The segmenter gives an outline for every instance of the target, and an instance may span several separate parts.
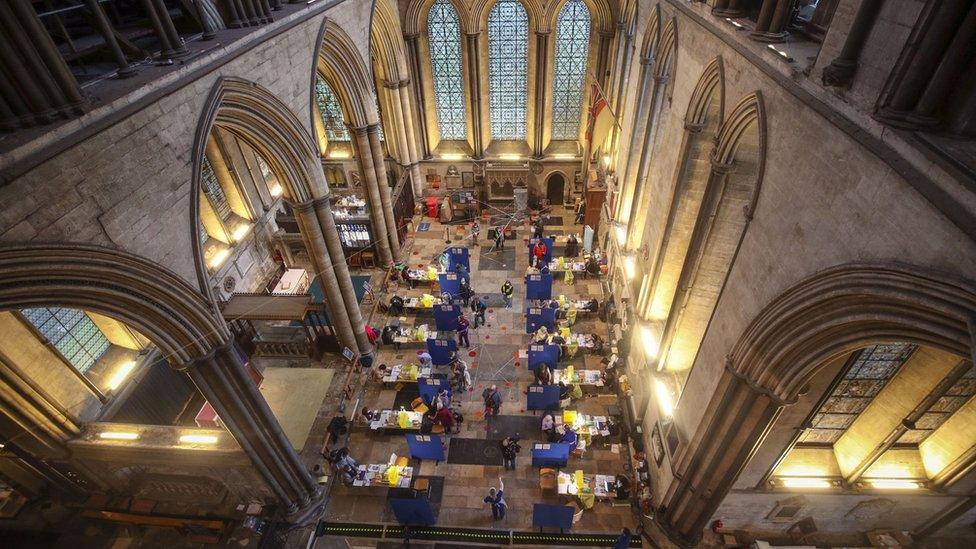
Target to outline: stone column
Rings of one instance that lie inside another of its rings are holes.
[[[396,224],[392,204],[392,194],[387,175],[382,146],[379,137],[379,124],[367,126],[367,133],[375,169],[383,217],[387,230],[387,235],[391,252],[391,261],[384,264],[384,268],[389,268],[399,255],[400,247]]]
[[[480,159],[484,157],[484,131],[482,125],[482,109],[480,53],[479,42],[481,33],[465,33],[465,43],[468,56],[469,82],[469,94],[471,103],[469,111],[471,115],[471,128],[473,139],[473,159]]]
[[[431,159],[431,150],[429,141],[427,114],[425,107],[426,103],[425,93],[420,76],[422,74],[420,57],[419,34],[404,35],[406,42],[409,66],[413,75],[414,93],[417,99],[416,103],[419,107],[419,114],[417,117],[418,128],[421,139],[419,152],[424,159]]]
[[[649,150],[653,145],[656,133],[656,125],[649,117],[644,129],[642,140],[644,144],[639,157],[628,223],[625,247],[629,250],[637,249],[639,243],[639,239],[643,237],[644,221],[643,203],[650,164],[650,157]],[[649,103],[650,116],[653,117],[662,94],[662,90],[666,84],[668,79],[666,75],[657,74],[655,69],[653,88]]]
[[[536,99],[533,143],[533,158],[543,159],[543,135],[545,126],[546,90],[546,83],[550,81],[548,77],[548,45],[550,32],[536,31],[536,68],[535,91]]]
[[[340,343],[352,349],[359,348],[357,337],[345,306],[343,298],[333,265],[337,262],[346,263],[340,247],[340,255],[333,259],[329,251],[325,238],[325,233],[318,219],[313,201],[309,201],[294,205],[297,221],[304,239],[315,270],[326,298],[326,304],[332,324]]]
[[[647,143],[646,138],[647,128],[651,123],[652,102],[648,100],[654,85],[654,58],[651,56],[641,59],[641,80],[637,99],[635,105],[634,126],[624,169],[618,180],[621,186],[619,193],[615,219],[619,222],[629,222],[635,196],[634,189],[637,177],[636,171],[640,160],[646,152]]]
[[[383,87],[387,95],[390,113],[394,127],[398,146],[399,164],[404,168],[410,165],[411,160],[406,131],[405,116],[402,103],[400,99],[400,83],[386,81]]]
[[[674,542],[684,546],[695,546],[700,539],[703,531],[755,449],[762,441],[769,426],[786,403],[767,391],[740,376],[731,365],[727,365],[698,428],[672,465],[674,476],[660,504],[665,509],[656,519]]]
[[[401,85],[398,91],[402,109],[407,138],[407,142],[410,155],[410,166],[412,190],[415,197],[421,197],[423,194],[423,182],[419,162],[421,158],[419,148],[416,141],[416,135],[413,123],[414,117],[410,95],[410,79],[401,81]]]
[[[288,440],[265,400],[248,374],[231,344],[226,344],[195,360],[184,368],[201,393],[216,411],[221,421],[235,438],[258,472],[278,498],[290,522],[303,524],[314,520],[324,505],[324,491],[314,481]]]
[[[599,31],[598,54],[596,62],[595,76],[600,85],[603,90],[607,89],[610,76],[608,73],[607,68],[609,61],[609,50],[614,37],[614,31]]]
[[[224,4],[226,7],[229,19],[230,19],[227,23],[228,28],[240,28],[244,26],[244,23],[242,19],[242,15],[243,7],[239,5],[239,0],[227,0]]]
[[[633,51],[633,34],[627,32],[626,26],[623,21],[617,24],[618,34],[618,38],[623,37],[622,45],[623,51],[618,53],[618,69],[616,72],[620,77],[615,81],[614,100],[613,104],[617,114],[620,118],[617,123],[622,123],[624,115],[623,108],[624,87],[628,80],[631,67],[631,62]],[[615,124],[612,129],[611,150],[614,158],[610,165],[615,168],[616,164],[616,158],[619,153],[618,146],[621,135],[621,127]]]
[[[111,54],[119,68],[117,75],[121,78],[125,78],[134,75],[136,71],[128,62],[119,45],[111,25],[108,20],[98,0],[86,0],[86,4]]]
[[[884,0],[862,0],[848,34],[844,42],[840,55],[831,62],[823,71],[822,80],[825,85],[846,88],[850,86],[858,64],[859,57],[883,4]]]
[[[788,34],[786,29],[792,9],[793,0],[764,0],[755,28],[750,34],[751,38],[758,41],[772,43],[782,42]]]
[[[358,162],[366,190],[374,242],[380,263],[386,266],[392,264],[392,255],[388,239],[383,207],[366,126],[361,128],[350,128]]]
[[[0,68],[9,80],[0,87],[0,127],[11,129],[45,123],[84,112],[85,101],[76,80],[28,0],[13,0],[0,3]]]
[[[742,0],[717,0],[713,6],[712,11],[716,16],[733,18],[738,17],[742,17],[744,13],[741,8]]]

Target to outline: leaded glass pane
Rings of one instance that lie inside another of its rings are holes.
[[[110,344],[99,329],[83,311],[63,308],[39,308],[21,310],[24,317],[36,327],[40,333],[54,345],[63,356],[81,372],[87,371],[108,349]]]
[[[315,88],[316,101],[320,112],[328,141],[333,142],[346,142],[350,141],[349,133],[344,121],[343,115],[339,101],[334,92],[322,78],[317,77]]]
[[[583,0],[567,0],[560,12],[557,22],[554,64],[552,140],[574,140],[578,138],[586,73],[590,27],[590,14]]]
[[[489,13],[488,22],[489,98],[490,119],[492,138],[496,140],[524,140],[526,133],[528,65],[528,19],[526,11],[518,0],[498,0]]]
[[[225,221],[229,218],[231,211],[227,198],[223,190],[216,177],[211,164],[208,158],[204,155],[201,167],[201,184],[203,192],[207,197],[220,219]]]
[[[439,131],[442,140],[462,140],[466,138],[466,114],[464,98],[459,18],[455,9],[449,0],[436,0],[428,13],[428,40]]]

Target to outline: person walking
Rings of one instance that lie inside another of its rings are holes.
[[[462,302],[464,307],[469,307],[471,298],[474,294],[474,292],[470,286],[469,282],[462,277],[459,284],[459,297]]]
[[[494,520],[500,520],[504,519],[507,505],[504,499],[504,484],[503,479],[499,476],[499,487],[497,490],[493,487],[490,488],[488,494],[483,501],[490,505],[492,516]]]
[[[469,329],[470,323],[463,314],[458,319],[457,335],[458,337],[458,346],[463,346],[466,348],[470,348],[469,333]]]
[[[370,343],[375,346],[376,342],[379,337],[379,335],[374,327],[366,323],[364,330],[367,337]]]
[[[480,224],[475,220],[471,228],[471,240],[472,246],[478,246],[478,241],[480,234]]]
[[[631,531],[627,528],[623,528],[622,532],[618,537],[615,542],[614,549],[626,549],[630,547],[632,536]]]
[[[514,287],[510,281],[506,280],[503,284],[501,288],[501,292],[506,302],[506,307],[512,307],[514,291]]]
[[[502,439],[499,444],[503,458],[503,464],[506,470],[516,470],[516,459],[517,455],[520,451],[519,438],[518,434]]]
[[[493,416],[497,416],[499,413],[502,400],[500,393],[498,392],[497,385],[492,385],[484,390],[482,395],[485,406],[485,414],[486,418]]]
[[[539,238],[533,248],[533,265],[537,268],[541,268],[548,250],[546,243],[540,238]]]
[[[474,312],[474,328],[477,329],[479,325],[486,325],[486,312],[488,308],[487,301],[487,296],[483,295],[480,298],[473,296],[471,307]]]
[[[494,245],[490,251],[500,250],[504,249],[505,237],[505,228],[506,227],[502,226],[497,229],[494,241]]]

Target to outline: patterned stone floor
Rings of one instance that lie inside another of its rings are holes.
[[[524,392],[533,375],[516,356],[518,348],[526,348],[528,342],[523,315],[524,275],[528,262],[526,238],[529,233],[527,226],[519,226],[516,238],[507,242],[505,252],[489,252],[486,227],[476,248],[462,238],[470,225],[447,226],[453,245],[467,245],[471,249],[472,287],[478,293],[499,293],[504,280],[511,280],[516,290],[513,308],[494,306],[489,311],[486,326],[471,331],[471,356],[463,356],[472,368],[473,390],[460,398],[460,409],[465,419],[459,438],[499,438],[508,433],[490,433],[482,416],[481,392],[487,385],[496,384],[504,395],[501,416],[534,415],[526,410]],[[443,525],[513,529],[530,529],[533,502],[569,504],[567,496],[543,496],[539,487],[538,469],[530,467],[531,440],[539,433],[521,433],[524,440],[516,471],[505,471],[501,466],[463,465],[425,461],[419,467],[419,476],[437,476],[445,478],[438,523]],[[343,487],[337,483],[333,489],[326,515],[327,520],[375,522],[389,520],[385,489]],[[361,463],[385,462],[391,454],[409,455],[404,436],[375,434],[361,422],[352,429],[348,445],[354,458]],[[434,220],[417,218],[413,224],[430,223],[429,231],[415,233],[407,243],[403,257],[413,267],[427,266],[445,246],[445,226]],[[622,526],[633,526],[634,521],[631,509],[598,502],[593,509],[586,511],[573,529],[582,532],[618,532]],[[617,454],[609,447],[592,446],[581,459],[571,458],[566,471],[581,469],[587,473],[615,474],[625,472],[625,446]],[[493,521],[489,510],[482,500],[491,486],[497,486],[499,474],[505,481],[508,516],[501,522]],[[574,285],[566,286],[560,278],[554,288],[554,295],[579,296],[602,296],[600,281],[583,280],[578,277]],[[396,396],[396,391],[372,384],[366,388],[361,406],[377,409],[391,406]],[[599,415],[606,414],[608,405],[616,405],[616,396],[586,396],[571,407],[582,412]],[[379,347],[377,363],[395,364],[409,362],[419,348],[405,346],[398,352],[390,347]],[[581,225],[572,225],[572,212],[561,209],[552,214],[563,222],[546,227],[550,234],[581,232]],[[574,331],[597,333],[606,340],[606,326],[593,315],[577,322]],[[413,291],[404,286],[392,287],[380,298],[385,302],[394,290],[404,297],[419,296],[430,288],[418,285]],[[402,325],[434,324],[431,316],[408,314],[400,319]],[[599,356],[588,355],[576,359],[577,366],[598,367]],[[370,323],[381,328],[392,319],[378,312]]]

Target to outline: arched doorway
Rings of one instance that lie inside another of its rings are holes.
[[[564,199],[565,179],[562,173],[558,172],[551,174],[547,180],[547,185],[546,196],[551,204],[562,204]]]

